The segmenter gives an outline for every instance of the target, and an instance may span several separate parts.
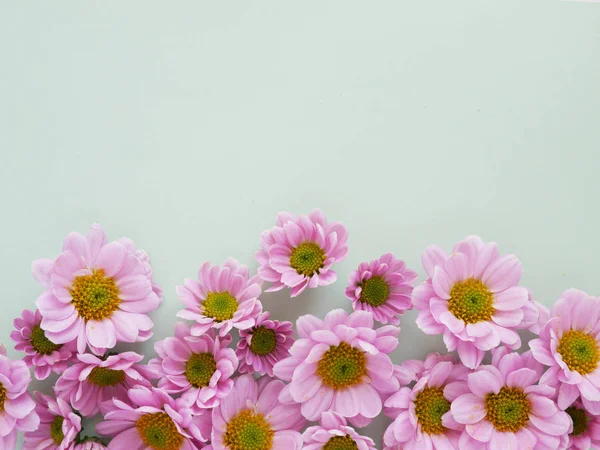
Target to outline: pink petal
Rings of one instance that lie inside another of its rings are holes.
[[[459,423],[468,424],[473,424],[478,422],[484,418],[486,413],[484,400],[472,394],[466,394],[457,398],[451,405],[451,410],[454,417]]]

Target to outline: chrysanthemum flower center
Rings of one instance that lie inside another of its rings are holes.
[[[276,334],[274,330],[263,326],[259,326],[253,330],[252,335],[250,346],[250,350],[255,354],[262,356],[270,354],[275,348],[277,344]]]
[[[250,410],[244,410],[229,421],[223,439],[224,446],[231,450],[268,450],[272,449],[274,432],[271,427],[262,414],[257,414]]]
[[[443,395],[443,388],[439,387],[434,388],[426,387],[417,395],[415,402],[415,412],[418,422],[421,426],[423,431],[428,434],[437,434],[444,433],[446,429],[442,424],[442,416],[448,412],[451,404]]]
[[[116,370],[110,369],[103,367],[94,367],[88,376],[87,380],[91,383],[102,387],[113,386],[117,385],[125,380],[125,372],[121,370]]]
[[[329,439],[326,443],[322,448],[324,450],[358,450],[358,446],[354,440],[348,435],[343,436],[335,436]]]
[[[600,357],[600,354],[597,341],[594,337],[582,331],[574,330],[569,330],[563,334],[556,351],[561,355],[563,360],[570,370],[578,372],[581,374],[587,374],[592,372],[597,368]]]
[[[4,405],[6,398],[6,390],[4,386],[0,382],[0,412],[4,411]]]
[[[570,407],[566,409],[566,411],[572,419],[573,425],[573,430],[569,435],[576,436],[585,433],[588,427],[589,418],[585,410],[580,408],[574,407]]]
[[[450,294],[451,297],[448,302],[449,311],[456,317],[462,320],[466,323],[474,323],[491,320],[494,311],[493,304],[493,294],[481,281],[472,278],[464,281],[455,283],[452,288]]]
[[[496,394],[491,393],[486,396],[486,404],[487,418],[499,432],[516,432],[523,428],[528,420],[531,407],[529,400],[523,390],[519,388],[511,388],[506,386],[501,388],[500,392]]]
[[[60,349],[63,345],[55,344],[46,337],[43,329],[37,324],[32,330],[30,340],[31,345],[32,345],[37,353],[43,355],[48,355]]]
[[[364,352],[351,346],[344,341],[337,346],[331,346],[329,350],[322,356],[317,366],[317,373],[321,378],[323,384],[338,390],[344,389],[362,382],[362,378],[366,373],[366,358]]]
[[[145,446],[157,450],[179,450],[184,440],[184,436],[180,435],[175,424],[167,413],[161,412],[160,413],[146,414],[136,421],[136,428]]]
[[[87,275],[77,276],[73,282],[70,292],[73,300],[73,303],[80,317],[86,320],[102,320],[110,317],[120,304],[119,291],[118,287],[113,279],[104,275],[104,271],[102,269],[93,271],[92,275]]]
[[[56,445],[60,445],[64,439],[64,435],[62,427],[64,421],[64,417],[60,416],[55,416],[55,417],[51,424],[50,431],[51,436],[53,440]]]
[[[238,308],[238,304],[236,298],[227,292],[213,293],[215,292],[209,292],[203,303],[204,314],[205,316],[214,318],[216,322],[223,322],[221,321],[232,319]]]
[[[359,300],[376,307],[385,303],[388,298],[389,292],[389,285],[382,276],[376,276],[370,278],[361,284],[362,289]]]
[[[323,249],[317,244],[313,242],[305,242],[293,249],[290,258],[290,265],[298,274],[310,277],[319,272],[319,269],[323,268],[326,255]]]
[[[192,386],[199,388],[208,386],[213,374],[216,370],[216,364],[214,357],[211,353],[201,353],[197,354],[192,354],[190,358],[186,363],[185,374],[188,380]]]

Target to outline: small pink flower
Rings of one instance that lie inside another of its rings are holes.
[[[87,343],[95,354],[103,354],[105,350],[114,347],[117,342],[141,342],[151,338],[153,324],[147,314],[158,307],[160,290],[152,281],[152,273],[145,252],[138,252],[128,239],[107,243],[105,233],[99,225],[94,224],[86,237],[77,233],[71,233],[65,238],[62,253],[54,260],[45,259],[34,261],[32,268],[34,277],[46,290],[36,301],[42,316],[41,326],[49,340],[58,344],[66,344],[76,340],[78,353],[85,353]]]
[[[262,233],[261,238],[261,249],[254,254],[260,266],[258,271],[262,279],[273,284],[266,292],[277,291],[287,287],[291,288],[291,297],[297,296],[307,288],[329,285],[335,281],[338,275],[330,269],[334,263],[341,261],[346,257],[348,250],[346,229],[340,222],[328,223],[322,211],[316,209],[308,216],[301,216],[297,217],[287,212],[282,212],[277,215],[276,226]]]
[[[319,450],[332,448],[339,449],[354,448],[362,450],[376,450],[374,442],[371,438],[358,434],[352,427],[348,426],[346,419],[342,416],[334,412],[326,412],[321,415],[320,425],[312,426],[306,429],[302,435],[304,442],[303,450]]]
[[[152,371],[140,363],[144,357],[134,352],[126,352],[118,354],[110,354],[104,358],[97,357],[91,354],[78,354],[76,363],[67,369],[60,377],[56,383],[55,390],[58,396],[70,402],[73,407],[84,417],[90,417],[99,413],[103,402],[115,398],[125,401],[127,400],[127,390],[137,385],[151,386],[149,379],[155,375]]]
[[[155,344],[155,350],[159,357],[153,360],[149,364],[160,377],[159,388],[170,394],[182,394],[182,398],[195,409],[214,408],[231,390],[234,384],[232,377],[238,366],[238,360],[233,349],[226,348],[232,339],[229,335],[221,339],[212,330],[199,337],[191,336],[189,326],[184,323],[176,323],[175,337],[169,337]]]
[[[510,353],[503,347],[493,352],[492,365],[484,365],[475,372],[468,375],[468,387],[470,392],[461,395],[451,403],[451,411],[455,421],[466,426],[460,438],[459,449],[524,449],[531,448],[558,449],[564,437],[570,430],[572,425],[568,414],[559,410],[553,399],[556,390],[546,385],[537,383],[543,371],[543,366],[537,362],[529,352],[520,355],[515,352]]]
[[[600,416],[591,414],[580,401],[577,401],[565,410],[572,420],[573,426],[567,437],[568,441],[567,449],[580,450],[587,450],[600,448]]]
[[[356,311],[349,315],[340,308],[328,313],[323,321],[311,315],[301,316],[297,321],[297,330],[299,337],[290,349],[290,357],[278,362],[274,368],[275,375],[285,381],[291,382],[284,390],[279,399],[286,403],[294,401],[302,404],[301,413],[309,420],[318,420],[322,413],[330,410],[348,418],[359,426],[364,426],[381,412],[382,406],[381,394],[390,393],[398,390],[399,384],[394,375],[394,367],[388,355],[398,346],[399,327],[389,325],[373,330],[374,321],[371,313],[364,311]]]
[[[289,356],[289,350],[295,340],[292,338],[293,330],[293,323],[285,321],[281,322],[274,320],[269,320],[269,312],[263,312],[257,319],[255,326],[250,329],[240,331],[240,340],[238,341],[236,354],[241,362],[239,369],[239,373],[258,373],[262,375],[267,374],[273,378],[273,366],[279,361]]]
[[[417,273],[407,268],[404,261],[396,259],[390,252],[371,262],[362,262],[357,269],[350,273],[345,296],[352,301],[354,310],[363,310],[372,312],[375,319],[383,324],[390,323],[396,325],[400,324],[399,316],[411,307],[411,294],[413,290],[413,283],[417,277]]]
[[[202,266],[198,274],[199,281],[184,279],[184,285],[176,288],[177,293],[186,308],[180,311],[176,316],[196,322],[191,329],[191,333],[195,336],[199,336],[205,333],[211,328],[217,328],[221,337],[228,334],[234,327],[240,330],[248,329],[255,325],[256,318],[262,311],[262,306],[258,298],[262,291],[260,281],[257,276],[250,278],[248,268],[233,259],[228,259],[222,267],[212,266],[207,262]]]
[[[81,418],[75,413],[67,402],[60,398],[56,398],[37,392],[34,394],[36,403],[35,410],[39,416],[40,420],[40,424],[35,430],[24,433],[24,439],[23,450],[69,450],[73,449],[74,443],[81,430]]]
[[[231,394],[224,398],[219,406],[212,410],[212,417],[213,425],[211,442],[214,450],[241,449],[302,450],[302,437],[299,431],[307,423],[299,412],[300,406],[296,404],[283,404],[278,401],[278,397],[284,388],[284,383],[265,376],[256,381],[251,374],[238,376]]]
[[[522,327],[524,308],[528,303],[528,290],[518,285],[522,270],[520,260],[512,254],[500,257],[496,243],[484,243],[478,236],[470,236],[455,245],[452,255],[448,256],[442,249],[436,246],[427,247],[422,256],[423,265],[429,277],[424,283],[414,289],[412,296],[413,305],[419,312],[417,324],[422,331],[430,335],[442,334],[448,351],[457,351],[462,362],[469,368],[475,368],[480,365],[486,351],[493,349],[503,343],[512,349],[518,349],[521,344],[519,336],[514,329]]]
[[[14,325],[16,330],[11,332],[11,337],[15,343],[15,349],[27,353],[23,359],[29,368],[34,368],[34,375],[39,380],[44,380],[53,372],[60,374],[68,367],[68,363],[75,349],[74,342],[66,344],[55,344],[45,336],[45,332],[40,326],[42,319],[41,313],[37,309],[35,313],[29,310],[24,310],[21,317],[14,319]]]

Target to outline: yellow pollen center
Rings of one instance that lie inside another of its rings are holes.
[[[485,401],[486,405],[487,418],[498,431],[503,432],[516,432],[522,429],[526,424],[529,418],[531,407],[529,400],[523,390],[519,388],[512,388],[503,386],[498,394],[488,394]]]
[[[223,439],[224,446],[231,450],[270,450],[273,446],[273,440],[274,432],[269,424],[262,414],[256,413],[250,410],[244,410],[229,421]]]
[[[322,448],[322,450],[358,450],[358,446],[356,442],[348,435],[342,436],[335,436],[329,439],[326,443]]]
[[[572,419],[573,425],[573,431],[569,434],[572,436],[576,436],[582,434],[586,432],[588,427],[589,418],[585,410],[580,408],[574,407],[567,407],[566,411]]]
[[[581,374],[587,374],[592,372],[597,368],[600,357],[598,343],[593,336],[578,330],[570,330],[565,332],[561,338],[557,347],[557,351],[561,356],[565,363],[571,371],[575,371]]]
[[[190,358],[186,363],[185,374],[188,380],[192,386],[199,388],[208,386],[213,375],[216,370],[216,364],[214,357],[211,353],[202,353],[198,354],[192,354]]]
[[[64,439],[64,435],[62,427],[64,421],[64,417],[60,416],[55,416],[50,428],[50,433],[53,440],[56,445],[60,445]]]
[[[141,439],[145,446],[155,450],[179,450],[184,441],[184,436],[180,435],[175,424],[168,414],[163,412],[147,414],[136,421],[136,428]]]
[[[80,317],[86,320],[102,320],[111,316],[113,312],[117,310],[121,301],[119,297],[119,290],[115,282],[112,278],[105,276],[103,269],[93,270],[92,275],[85,275],[76,277],[72,284],[70,291],[73,303]]]
[[[434,388],[426,387],[418,393],[415,402],[415,412],[418,422],[421,426],[423,431],[428,434],[439,434],[443,433],[447,430],[442,424],[442,416],[448,412],[451,404],[443,395],[443,388],[439,387]]]
[[[88,376],[87,380],[91,383],[103,387],[114,386],[125,381],[125,372],[121,370],[115,370],[102,367],[94,367]]]
[[[317,244],[313,242],[304,242],[293,249],[290,258],[290,266],[300,275],[311,277],[316,273],[318,274],[320,269],[324,267],[324,262],[326,259],[326,255],[323,249]]]
[[[389,286],[384,277],[378,276],[370,278],[363,283],[359,300],[376,307],[385,303],[389,295]]]
[[[6,398],[6,390],[4,386],[0,382],[0,413],[4,411],[4,405]]]
[[[264,356],[270,354],[276,347],[277,343],[277,339],[276,334],[274,330],[263,326],[259,326],[254,329],[252,333],[250,347],[251,352],[260,356]]]
[[[323,355],[317,365],[317,373],[321,378],[324,385],[331,387],[337,390],[342,390],[348,387],[362,383],[363,376],[366,374],[366,359],[365,354],[362,350],[352,347],[347,342],[342,342],[337,346],[332,346]]]
[[[236,298],[227,292],[213,293],[215,292],[209,292],[206,298],[202,304],[203,308],[203,312],[206,317],[212,317],[216,322],[220,322],[232,319],[238,308],[238,304]]]
[[[466,324],[492,320],[491,319],[494,312],[493,303],[493,293],[479,280],[471,278],[462,282],[458,282],[453,285],[450,294],[451,298],[448,301],[448,307],[450,312],[457,318],[463,320]]]
[[[60,349],[62,345],[52,343],[45,335],[45,331],[39,326],[41,325],[36,325],[31,332],[30,343],[34,348],[38,354],[44,355],[48,355]]]

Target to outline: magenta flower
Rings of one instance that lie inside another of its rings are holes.
[[[176,288],[177,293],[186,308],[180,311],[176,316],[196,322],[191,329],[192,336],[200,336],[213,327],[217,329],[221,337],[227,335],[234,327],[240,330],[248,329],[255,325],[256,318],[262,311],[262,306],[258,298],[262,291],[260,281],[257,276],[250,278],[248,268],[233,259],[228,259],[222,267],[212,266],[207,262],[202,266],[198,274],[199,281],[185,279],[184,285]]]
[[[289,350],[295,340],[292,338],[293,330],[293,323],[285,321],[281,322],[274,320],[269,320],[269,312],[264,312],[258,316],[255,326],[250,329],[240,331],[240,340],[238,341],[236,354],[240,361],[239,373],[252,373],[256,372],[262,375],[267,374],[273,378],[273,366],[279,361],[289,356]]]
[[[34,394],[36,403],[35,410],[40,420],[39,426],[32,431],[24,433],[24,439],[23,450],[71,450],[78,435],[81,430],[81,418],[75,413],[67,402],[60,398],[56,398],[37,392]]]
[[[448,351],[457,351],[462,362],[469,368],[478,367],[487,351],[496,347],[503,343],[512,349],[518,349],[521,344],[519,336],[514,329],[521,327],[524,316],[524,307],[528,302],[528,292],[526,288],[517,286],[522,272],[520,260],[513,255],[499,256],[498,249],[495,243],[484,243],[478,236],[471,236],[456,244],[450,257],[437,246],[427,247],[422,256],[423,265],[429,277],[424,283],[414,289],[412,299],[414,308],[420,311],[417,320],[418,327],[427,334],[442,334]]]
[[[354,310],[363,310],[373,313],[374,319],[384,324],[389,323],[396,325],[400,324],[399,316],[411,307],[411,296],[413,289],[412,283],[417,279],[417,273],[407,268],[404,261],[396,259],[390,252],[371,262],[362,262],[357,269],[350,273],[345,296],[352,301]]]
[[[337,277],[336,273],[330,269],[333,264],[344,259],[348,252],[346,228],[340,222],[328,223],[322,211],[316,209],[308,216],[301,216],[297,217],[287,212],[282,212],[277,215],[276,226],[262,233],[261,238],[261,249],[254,254],[260,266],[258,270],[261,279],[273,283],[267,292],[277,291],[287,287],[291,288],[291,297],[297,296],[307,288],[329,285],[335,281]]]
[[[230,394],[222,400],[220,405],[211,411],[213,424],[211,443],[214,450],[251,450],[255,449],[276,450],[302,450],[302,438],[299,430],[305,425],[305,421],[299,412],[300,406],[295,404],[285,405],[278,401],[278,397],[284,387],[284,383],[265,377],[255,380],[252,375],[246,374],[238,377]]]
[[[231,390],[234,384],[232,377],[238,366],[238,360],[233,349],[227,348],[231,339],[230,335],[220,339],[213,330],[199,337],[191,336],[189,326],[184,323],[176,323],[175,337],[170,337],[155,344],[155,350],[159,357],[153,360],[149,364],[160,377],[159,388],[170,394],[182,394],[182,398],[190,405],[195,405],[194,412],[199,408],[214,408]]]
[[[374,442],[371,438],[358,434],[352,427],[348,426],[346,419],[342,416],[334,412],[326,412],[321,415],[320,425],[312,426],[306,429],[302,435],[304,442],[304,450],[354,449],[361,450],[376,450]]]
[[[159,289],[153,284],[151,272],[145,253],[136,251],[129,240],[116,241],[107,244],[104,230],[97,224],[92,226],[87,236],[72,232],[65,238],[62,253],[54,260],[43,259],[33,262],[33,275],[46,290],[36,301],[43,318],[41,324],[47,338],[57,344],[66,344],[76,340],[78,353],[85,353],[87,343],[95,354],[103,354],[105,350],[114,347],[117,342],[141,342],[150,338],[153,324],[147,314],[157,308],[160,302]]]
[[[470,392],[462,395],[452,402],[451,411],[456,422],[466,425],[459,442],[459,449],[484,449],[491,450],[512,448],[517,449],[535,448],[558,449],[563,436],[570,431],[571,421],[567,413],[560,411],[552,398],[556,391],[548,385],[537,384],[544,367],[536,361],[529,351],[521,355],[515,352],[511,353],[504,347],[493,352],[492,365],[482,366],[475,372],[468,375],[468,385]]]
[[[573,424],[572,428],[567,437],[568,441],[567,449],[580,450],[587,450],[600,448],[600,415],[594,415],[587,411],[581,402],[577,401],[570,406],[565,410],[571,419]]]
[[[534,357],[549,368],[542,377],[541,383],[550,385],[558,390],[558,406],[562,409],[567,409],[581,394],[583,405],[595,414],[600,414],[600,299],[588,296],[585,292],[573,289],[564,292],[551,309],[550,318],[539,334],[539,339],[532,340],[529,344]]]
[[[323,321],[311,315],[301,316],[297,321],[297,331],[300,338],[293,345],[290,350],[291,356],[277,363],[274,368],[275,375],[285,381],[291,382],[284,390],[280,398],[284,403],[294,401],[302,404],[301,413],[309,420],[318,420],[323,412],[332,411],[352,420],[356,417],[362,426],[381,412],[382,408],[381,394],[395,392],[399,387],[398,381],[394,376],[394,367],[388,355],[397,347],[399,328],[389,325],[373,330],[374,321],[371,313],[364,311],[356,311],[349,315],[340,308],[328,313]]]
[[[149,380],[155,373],[140,363],[144,357],[134,352],[126,352],[118,354],[110,354],[104,358],[97,357],[91,354],[78,354],[76,363],[67,369],[60,377],[56,383],[55,389],[57,396],[66,400],[84,417],[90,417],[99,413],[103,402],[116,398],[127,402],[127,391],[136,385],[152,386]]]
[[[210,433],[211,421],[209,412],[201,414],[193,414],[186,402],[182,399],[175,400],[159,389],[139,386],[128,390],[128,403],[114,398],[105,406],[106,410],[104,421],[96,425],[96,431],[100,434],[106,436],[114,436],[107,448],[111,450],[119,450],[128,449],[133,450],[150,449],[173,450],[198,450],[203,447],[202,443],[207,441]]]

